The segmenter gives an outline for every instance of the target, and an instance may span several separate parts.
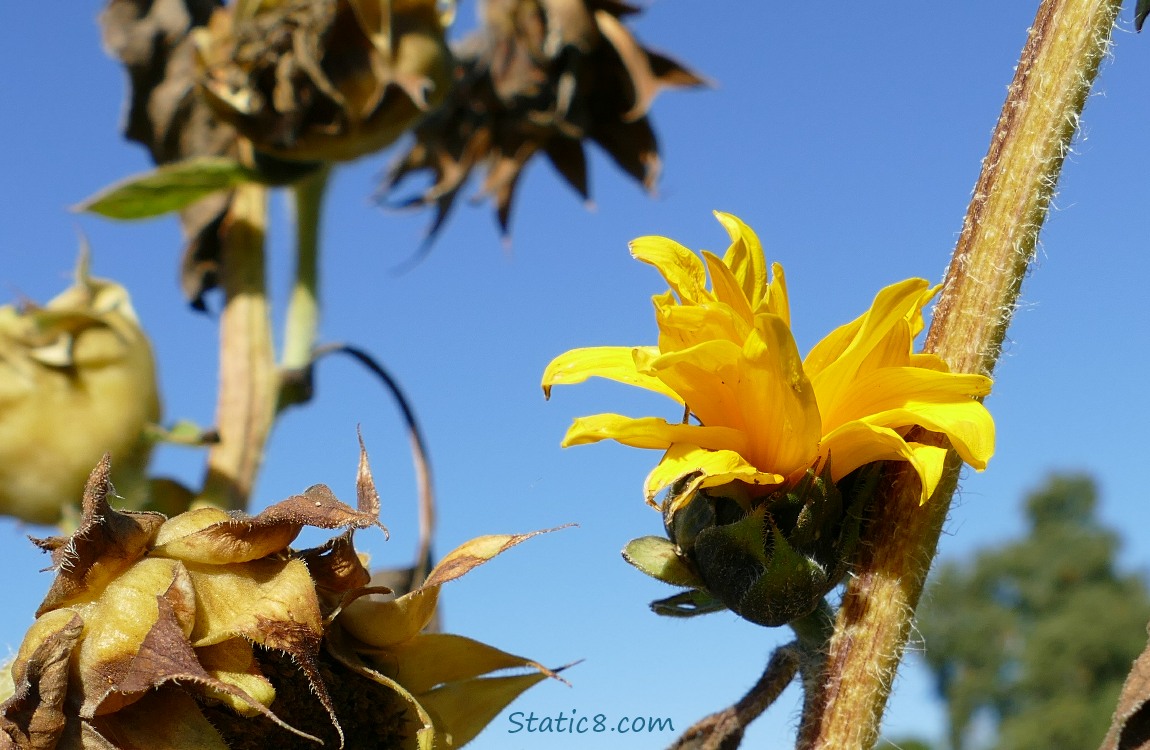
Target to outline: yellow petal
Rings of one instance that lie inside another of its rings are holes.
[[[706,289],[706,275],[703,263],[694,252],[682,245],[665,237],[645,236],[632,241],[629,247],[633,257],[656,267],[683,304],[693,304],[708,300],[710,296]]]
[[[820,394],[835,392],[853,377],[860,364],[898,322],[908,320],[920,314],[924,297],[933,292],[925,280],[913,278],[886,287],[877,294],[869,310],[857,319],[837,329],[822,340],[811,351],[804,362],[804,367]]]
[[[836,482],[855,469],[869,463],[885,460],[915,461],[914,453],[903,438],[893,429],[857,421],[843,424],[825,437],[819,451],[820,459],[830,458],[832,478]]]
[[[815,390],[803,371],[801,359],[789,328],[778,315],[764,314],[756,317],[756,329],[744,345],[744,356],[747,362],[738,391],[738,396],[746,417],[749,451],[741,451],[758,469],[788,475],[808,467],[816,454],[823,427]]]
[[[740,281],[726,264],[714,254],[708,251],[703,251],[702,255],[710,275],[713,293],[717,301],[729,306],[744,320],[749,324],[753,321],[753,314],[752,306]]]
[[[692,413],[705,425],[742,429],[745,425],[745,416],[748,412],[742,401],[742,381],[748,369],[744,358],[743,345],[726,339],[713,339],[704,341],[689,348],[664,354],[652,360],[649,365],[651,372],[679,394]],[[730,444],[698,443],[710,447],[736,447]]]
[[[683,442],[715,449],[728,448],[739,450],[746,448],[746,437],[740,430],[724,427],[712,427],[683,424],[669,424],[663,419],[651,417],[635,419],[615,414],[601,414],[575,419],[562,442],[563,447],[586,444],[611,439],[632,447],[655,449],[665,449],[674,443]]]
[[[921,493],[920,502],[924,502],[933,494],[941,479],[945,463],[947,449],[916,443],[908,443],[892,429],[856,422],[852,422],[839,428],[825,439],[820,454],[823,458],[830,456],[833,480],[837,481],[854,469],[869,463],[882,460],[896,460],[908,462],[920,478]]]
[[[660,462],[648,475],[645,481],[645,495],[647,502],[653,506],[658,507],[655,499],[658,494],[677,481],[689,475],[697,475],[679,496],[685,501],[694,490],[706,487],[717,486],[738,480],[753,485],[770,486],[782,483],[786,478],[779,474],[760,471],[737,452],[729,450],[708,450],[695,445],[679,443],[671,447]]]
[[[766,263],[761,243],[752,229],[734,215],[715,210],[714,214],[729,235],[731,243],[722,261],[730,270],[743,292],[745,299],[749,301],[752,312],[760,312],[759,308],[766,298],[768,287]]]
[[[972,374],[956,374],[912,367],[891,367],[875,371],[850,384],[843,393],[837,411],[827,416],[823,427],[829,432],[841,424],[854,420],[863,420],[871,424],[895,428],[918,425],[932,431],[946,434],[963,459],[977,469],[982,470],[993,453],[995,432],[993,419],[984,406],[975,399],[989,394],[992,381],[984,376]]]
[[[592,377],[600,377],[644,388],[667,396],[681,403],[680,396],[656,378],[636,370],[636,352],[657,353],[657,347],[591,347],[571,350],[557,357],[549,363],[543,375],[542,385],[545,396],[549,398],[552,386],[581,383]]]
[[[716,301],[695,305],[685,305],[657,300],[655,306],[656,321],[660,332],[657,349],[643,355],[648,360],[659,354],[672,354],[715,339],[722,339],[740,345],[753,325],[753,320],[741,314],[728,304]]]

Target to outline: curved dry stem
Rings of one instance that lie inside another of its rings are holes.
[[[761,677],[746,695],[735,704],[723,710],[710,715],[691,726],[673,743],[669,746],[668,750],[732,750],[740,745],[746,727],[768,708],[791,682],[798,671],[803,660],[801,645],[797,641],[775,649]]]

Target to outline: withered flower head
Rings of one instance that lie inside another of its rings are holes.
[[[640,45],[621,20],[639,9],[617,0],[485,0],[481,5],[482,27],[456,50],[455,86],[444,105],[415,128],[416,143],[393,165],[380,190],[390,193],[409,173],[430,171],[435,183],[421,195],[402,202],[405,206],[434,204],[437,212],[430,231],[432,237],[441,227],[472,170],[481,165],[487,171],[480,193],[494,201],[501,230],[506,234],[516,185],[522,171],[533,156],[541,151],[570,186],[586,200],[589,195],[583,140],[588,139],[602,147],[626,173],[653,191],[660,169],[659,148],[647,113],[656,94],[665,87],[699,86],[704,80],[675,61]]]
[[[124,128],[125,137],[146,147],[156,165],[162,165],[197,156],[238,157],[236,130],[218,118],[196,91],[197,72],[191,30],[207,23],[213,11],[223,5],[222,0],[110,0],[100,18],[106,50],[123,63],[129,75],[130,85]],[[185,242],[181,267],[181,286],[186,298],[198,309],[203,309],[203,295],[216,285],[220,255],[220,230],[231,199],[231,192],[217,192],[179,211]]]
[[[539,665],[460,636],[420,633],[434,610],[440,586],[531,535],[477,538],[447,557],[415,592],[384,602],[352,544],[353,530],[378,525],[379,498],[362,451],[355,509],[337,500],[328,488],[318,484],[251,517],[203,507],[168,519],[157,513],[116,511],[109,504],[109,462],[106,457],[91,475],[84,496],[84,523],[73,536],[36,540],[52,556],[57,575],[11,667],[13,693],[0,706],[0,748],[161,748],[195,750],[235,748],[378,747],[407,749],[462,746],[519,693],[551,673]],[[319,548],[297,551],[288,547],[305,525],[346,531]],[[490,671],[528,667],[526,675],[485,677]]]
[[[144,431],[159,419],[160,409],[153,358],[149,341],[140,326],[126,290],[115,282],[88,277],[86,254],[80,261],[75,284],[42,307],[29,304],[22,307],[0,305],[0,512],[40,524],[60,521],[62,510],[75,504],[90,469],[104,453],[111,452],[117,459],[116,483],[130,501],[140,502],[151,444]]]
[[[202,73],[200,89],[215,113],[252,141],[256,150],[280,158],[299,161],[338,161],[354,159],[390,144],[429,108],[441,102],[450,80],[450,55],[444,39],[444,17],[434,0],[252,0],[215,13],[207,27],[195,31]]]

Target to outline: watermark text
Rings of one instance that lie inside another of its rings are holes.
[[[568,734],[603,733],[609,732],[621,734],[638,733],[674,732],[674,727],[671,719],[667,717],[633,716],[612,717],[603,713],[581,715],[577,710],[573,709],[569,713],[563,710],[556,715],[538,715],[533,712],[516,711],[507,716],[510,727],[507,731],[510,735],[519,733]]]

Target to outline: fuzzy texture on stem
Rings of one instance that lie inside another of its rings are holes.
[[[216,417],[220,441],[209,452],[207,473],[201,500],[226,509],[245,509],[257,475],[274,418],[278,380],[275,368],[269,305],[266,293],[264,247],[266,220],[267,189],[261,185],[245,184],[237,187],[224,227],[221,279],[225,300],[220,322],[220,384]]]
[[[319,311],[319,240],[320,222],[323,199],[331,168],[326,165],[292,186],[296,232],[296,265],[295,278],[286,314],[281,366],[286,370],[303,369],[311,364],[318,333]]]
[[[926,349],[941,356],[955,372],[990,373],[999,354],[1044,219],[1089,90],[1107,48],[1121,0],[1047,0],[1042,3],[1025,46],[979,178],[928,334]],[[959,462],[954,455],[934,498],[920,508],[916,477],[898,468],[883,479],[889,489],[864,528],[859,555],[831,638],[823,686],[804,717],[799,746],[805,748],[844,750],[874,746],[882,716],[958,477]]]

